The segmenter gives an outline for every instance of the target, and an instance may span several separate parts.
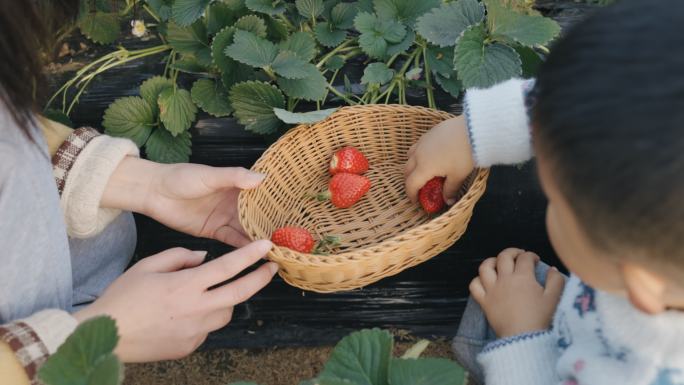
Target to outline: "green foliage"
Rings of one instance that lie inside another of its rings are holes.
[[[231,88],[229,99],[235,111],[235,115],[239,122],[244,125],[247,130],[261,134],[270,134],[275,132],[281,127],[281,123],[273,111],[274,108],[285,108],[285,100],[281,92],[274,86],[267,83],[255,81],[249,81],[247,82],[239,83]]]
[[[174,163],[187,162],[191,153],[191,135],[189,131],[185,131],[174,137],[167,129],[157,129],[152,134],[148,140],[145,147],[147,156],[157,162],[166,163]]]
[[[420,341],[409,357],[396,358],[392,356],[394,344],[393,337],[389,332],[376,329],[370,330],[366,329],[351,334],[340,341],[334,349],[318,378],[300,382],[300,385],[466,385],[466,372],[454,362],[446,359],[418,357],[426,345],[426,341]],[[257,385],[253,383],[238,382],[229,385]]]
[[[191,92],[192,101],[204,111],[216,117],[228,116],[233,110],[229,103],[227,92],[220,82],[208,79],[199,79],[192,85]]]
[[[420,341],[400,358],[393,357],[394,339],[390,332],[377,329],[368,329],[351,333],[336,345],[318,378],[301,382],[300,385],[464,385],[466,381],[466,372],[452,360],[434,358],[419,358],[430,342]],[[117,329],[114,320],[108,317],[98,317],[82,323],[58,350],[40,369],[38,376],[46,385],[120,385],[123,380],[123,365],[113,353],[118,341]],[[190,133],[186,131],[175,137],[166,130],[161,129],[153,133],[147,146],[148,156],[154,157],[160,161],[173,162],[189,156]],[[325,118],[336,109],[302,113],[295,113],[279,108],[272,109],[288,123],[311,123]],[[264,91],[263,97],[268,100],[278,92],[274,87],[264,83],[233,87],[249,93],[255,90]],[[235,382],[230,385],[258,385],[253,382]]]
[[[195,98],[187,90],[179,89],[171,79],[159,76],[155,76],[143,82],[140,87],[140,96],[128,96],[117,99],[105,111],[102,124],[106,133],[113,136],[129,138],[140,148],[144,148],[149,159],[164,163],[187,162],[191,153],[190,133],[188,131],[197,111],[196,103],[208,112],[216,114],[223,113],[223,117],[230,112],[230,107],[227,103],[224,88],[209,89],[205,84],[200,83],[197,90],[193,87]],[[223,102],[219,97],[223,91]],[[207,94],[213,97],[209,100]],[[208,80],[214,86],[212,81]]]
[[[172,16],[176,23],[182,26],[188,26],[197,20],[204,13],[205,9],[209,4],[211,0],[174,0],[172,7]]]
[[[431,43],[443,47],[453,46],[459,37],[467,27],[481,22],[484,18],[485,14],[483,5],[476,0],[460,0],[455,2],[447,3],[425,14],[418,19],[417,28],[418,32],[427,40]]]
[[[113,136],[125,137],[134,141],[138,147],[143,145],[151,133],[154,123],[154,112],[152,107],[142,98],[135,96],[119,98],[106,109],[103,118],[103,125],[107,134]]]
[[[245,5],[251,10],[257,12],[264,13],[270,15],[275,15],[282,14],[286,9],[285,5],[283,1],[265,0],[246,0]]]
[[[365,68],[364,73],[361,79],[361,84],[375,84],[382,85],[388,83],[392,79],[394,75],[394,71],[388,67],[385,63],[371,63]]]
[[[114,319],[102,316],[88,320],[79,325],[72,335],[59,347],[56,353],[49,357],[38,373],[40,380],[47,385],[89,385],[93,384],[110,385],[119,385],[123,380],[124,366],[113,353],[119,339]]]
[[[522,73],[520,57],[514,49],[509,46],[500,43],[486,44],[486,32],[483,26],[478,24],[465,31],[461,37],[455,52],[455,64],[459,78],[466,88],[477,87],[488,87],[512,77],[518,76]]]
[[[290,124],[308,124],[315,123],[324,119],[334,112],[338,110],[338,108],[333,108],[321,110],[312,111],[308,112],[291,112],[284,109],[278,108],[274,108],[273,110],[275,114],[279,119],[285,123]]]
[[[529,0],[364,0],[350,1],[328,0],[136,0],[82,0],[79,21],[80,30],[94,41],[113,42],[120,34],[120,26],[132,18],[142,18],[138,12],[147,12],[154,23],[148,23],[151,32],[160,35],[161,45],[134,53],[122,48],[99,61],[92,70],[94,74],[143,56],[168,52],[163,76],[154,76],[141,86],[140,97],[123,98],[113,102],[105,114],[103,123],[108,134],[132,138],[153,159],[175,160],[188,158],[190,138],[187,133],[197,116],[197,111],[219,117],[233,116],[250,131],[271,135],[285,125],[309,121],[320,114],[303,115],[299,112],[313,109],[320,110],[329,104],[406,103],[407,88],[423,88],[428,106],[435,108],[435,94],[439,92],[459,96],[466,87],[486,87],[515,76],[533,76],[547,50],[545,46],[557,36],[560,30],[557,23],[536,11]],[[77,95],[71,105],[62,107],[62,112],[69,112],[82,92],[68,93],[70,86],[83,90],[95,74],[76,79],[63,88],[64,100],[71,95]],[[361,82],[366,87],[352,87],[348,76],[342,70],[346,63],[363,64]],[[193,84],[189,91],[179,87],[176,80],[182,72],[182,84]],[[169,145],[169,156],[161,150]]]
[[[95,43],[104,44],[108,44],[113,42],[120,36],[120,26],[118,17],[116,13],[96,11],[94,12],[89,12],[80,16],[77,24],[83,34],[84,35]]]

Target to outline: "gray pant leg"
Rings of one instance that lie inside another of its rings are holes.
[[[131,213],[123,212],[99,234],[95,237],[84,239],[69,239],[71,258],[73,286],[73,308],[76,310],[94,301],[115,279],[121,275],[133,256],[137,239],[135,222]]]
[[[484,375],[481,367],[477,361],[477,356],[487,344],[497,339],[496,335],[488,323],[484,313],[478,303],[470,296],[459,326],[457,333],[452,342],[452,348],[456,359],[469,373],[469,382],[472,385],[484,384]],[[535,274],[537,281],[544,285],[549,266],[542,262],[540,262],[536,265]]]

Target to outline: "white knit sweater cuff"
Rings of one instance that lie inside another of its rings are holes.
[[[44,310],[34,314],[27,318],[20,321],[28,325],[35,333],[43,344],[47,349],[50,355],[56,352],[58,348],[75,329],[79,322],[67,312],[61,310],[51,309],[49,310]]]
[[[540,332],[527,333],[495,341],[486,346],[482,353],[478,354],[478,362],[482,365],[485,375],[485,384],[490,385],[517,385],[521,384],[530,385],[548,385],[558,382],[555,367],[558,356],[555,337],[548,331],[538,331]]]
[[[487,167],[500,164],[516,164],[529,160],[532,156],[531,136],[525,101],[524,89],[534,83],[530,80],[512,79],[487,89],[469,89],[465,94],[464,107],[476,165],[480,167]]]
[[[115,138],[103,135],[91,140],[79,154],[68,174],[61,197],[61,204],[65,217],[68,235],[77,238],[88,238],[98,234],[119,214],[120,210],[100,208],[100,202],[110,177],[118,166],[125,156],[138,156],[139,152],[134,143],[127,139]]]

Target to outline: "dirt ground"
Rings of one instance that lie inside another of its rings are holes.
[[[279,348],[258,350],[230,349],[199,352],[179,361],[145,364],[126,365],[126,379],[123,385],[226,385],[232,382],[242,381],[253,381],[260,385],[298,385],[301,380],[313,378],[321,370],[333,347],[316,347],[314,348]],[[449,343],[445,341],[433,341],[422,356],[431,357],[451,358]],[[413,342],[403,342],[395,344],[395,355],[401,355],[408,347],[412,346]]]

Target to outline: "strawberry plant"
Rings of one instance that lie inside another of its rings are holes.
[[[512,77],[533,75],[547,44],[560,32],[558,24],[534,11],[532,0],[457,0],[446,2],[439,0],[361,0],[357,1],[323,0],[105,0],[85,0],[79,25],[84,34],[94,41],[109,42],[120,34],[114,27],[117,15],[144,14],[147,21],[134,20],[132,33],[136,35],[155,32],[162,44],[139,50],[131,50],[121,47],[85,66],[55,94],[48,105],[61,101],[61,111],[69,115],[78,99],[95,76],[118,65],[152,55],[167,54],[165,70],[154,81],[171,87],[156,95],[156,99],[126,97],[113,102],[105,115],[103,125],[109,134],[133,138],[139,146],[145,146],[150,159],[169,162],[187,161],[190,150],[189,129],[195,119],[197,109],[217,117],[233,116],[248,130],[258,134],[271,135],[281,132],[288,124],[311,123],[324,118],[342,104],[407,103],[407,89],[421,90],[427,106],[436,108],[435,93],[439,89],[457,98],[464,87],[487,87]],[[352,86],[345,70],[353,63],[364,66],[359,86]],[[179,76],[193,84],[186,91],[177,85]]]
[[[393,337],[389,332],[376,329],[355,332],[344,338],[337,344],[319,376],[315,379],[300,382],[300,385],[390,385],[465,385],[467,376],[466,372],[454,362],[446,359],[434,358],[419,358],[427,345],[427,341],[421,341],[411,348],[401,357],[393,357]],[[250,382],[239,382],[230,385],[258,385]]]
[[[408,349],[402,357],[393,357],[394,343],[393,336],[387,331],[376,329],[353,332],[336,345],[322,371],[317,378],[300,382],[300,385],[417,385],[462,385],[466,383],[467,375],[463,368],[451,360],[438,358],[424,358],[420,357],[430,342],[423,340]],[[38,375],[43,384],[50,385],[120,385],[124,378],[123,365],[113,353],[118,341],[117,330],[114,320],[108,317],[98,317],[82,323],[58,350],[46,362],[40,369]],[[238,382],[230,385],[257,385],[251,382]]]

